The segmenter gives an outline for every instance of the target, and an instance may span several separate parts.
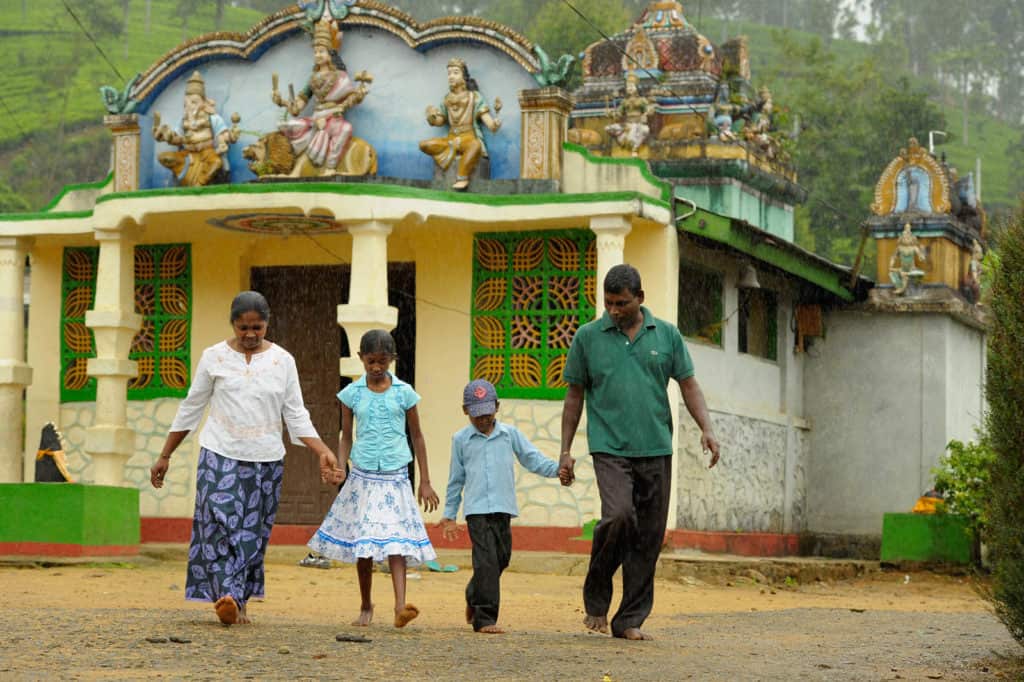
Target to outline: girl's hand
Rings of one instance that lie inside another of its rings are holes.
[[[346,475],[345,470],[339,467],[334,453],[329,450],[324,450],[319,453],[319,463],[321,478],[321,482],[339,485],[344,482]]]
[[[423,507],[426,512],[431,512],[437,509],[439,505],[439,497],[433,489],[429,482],[422,482],[419,484],[418,497],[418,501]]]

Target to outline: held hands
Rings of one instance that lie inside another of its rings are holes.
[[[324,450],[319,453],[319,463],[321,479],[322,483],[336,485],[342,484],[346,478],[346,471],[338,466],[338,463],[334,453],[329,450]]]
[[[437,494],[433,489],[429,482],[420,481],[417,498],[419,503],[423,506],[424,510],[429,513],[437,509],[439,505],[439,498]]]
[[[720,446],[714,434],[710,430],[702,432],[701,441],[702,448],[705,453],[711,451],[711,459],[708,469],[713,468],[718,462],[720,458]]]
[[[574,469],[575,461],[568,452],[562,454],[559,460],[558,477],[562,486],[571,486],[575,479]]]
[[[442,518],[438,524],[438,526],[442,531],[443,535],[446,540],[452,541],[457,539],[461,533],[454,519]]]

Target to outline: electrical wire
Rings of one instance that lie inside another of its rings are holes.
[[[107,64],[122,83],[126,83],[127,81],[110,59],[107,56],[101,47],[89,32],[77,15],[68,4],[67,0],[61,0],[64,7],[87,38],[92,44]]]

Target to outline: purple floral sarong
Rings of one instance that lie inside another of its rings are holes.
[[[201,447],[197,471],[197,488],[185,593],[186,600],[214,602],[222,596],[230,595],[242,607],[250,598],[264,596],[264,557],[279,502],[284,470],[284,460],[268,462],[250,462],[230,459]]]

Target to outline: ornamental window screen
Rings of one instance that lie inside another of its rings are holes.
[[[580,325],[595,318],[596,247],[594,234],[588,230],[477,234],[474,243],[471,376],[493,382],[502,397],[562,399],[566,386],[563,376],[566,357],[573,337]]]
[[[139,400],[167,397],[184,397],[187,393],[190,377],[191,261],[190,246],[186,244],[144,245],[135,247],[135,312],[143,316],[142,325],[132,340],[128,358],[137,362],[138,374],[128,382],[128,399]],[[95,380],[86,374],[86,360],[96,354],[91,330],[84,325],[85,311],[93,307],[99,248],[65,248],[63,284],[64,303],[62,321],[62,375],[61,398],[63,402],[95,400]]]

